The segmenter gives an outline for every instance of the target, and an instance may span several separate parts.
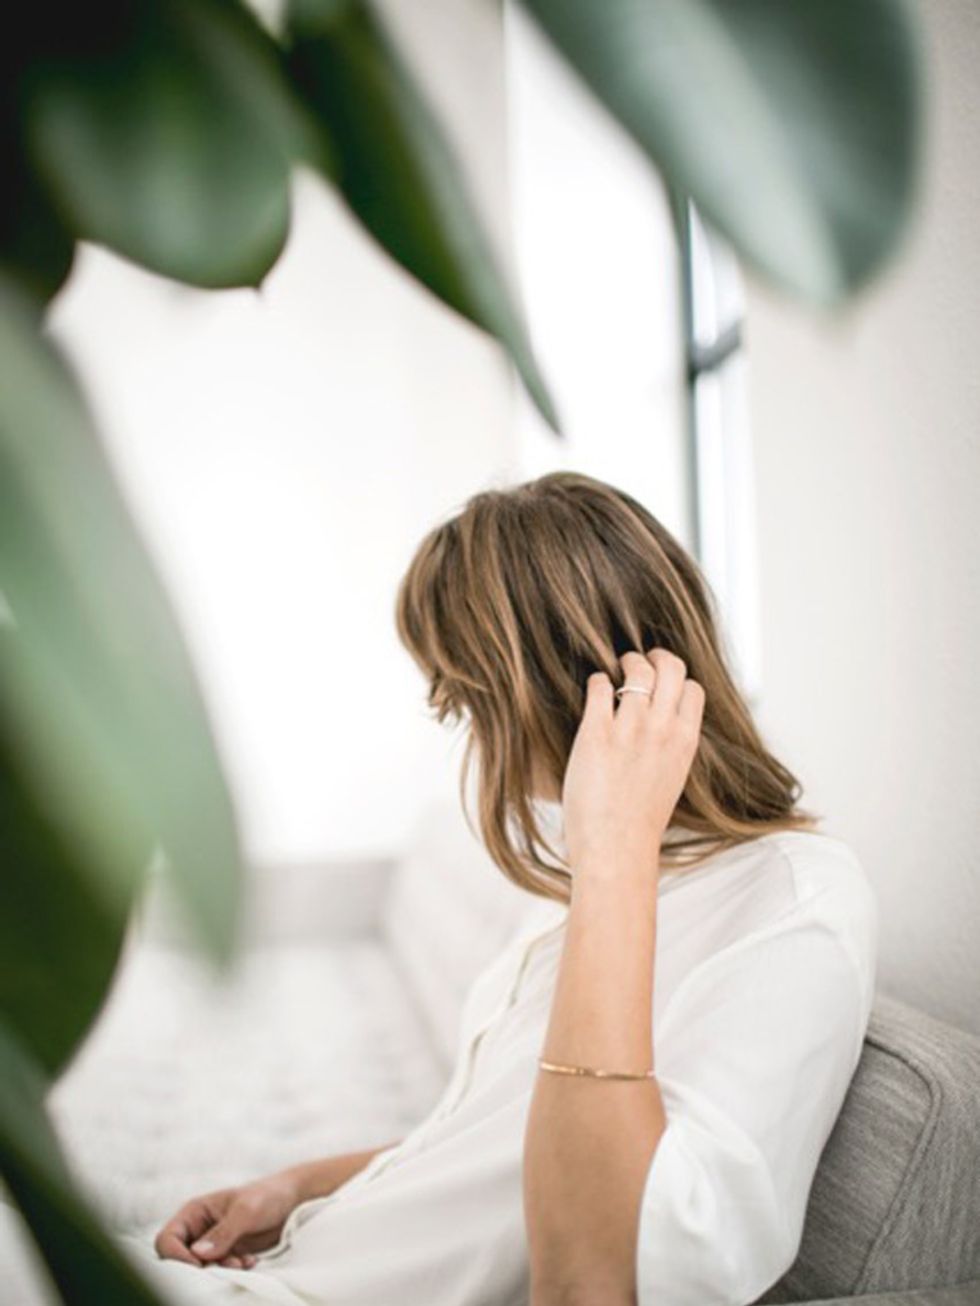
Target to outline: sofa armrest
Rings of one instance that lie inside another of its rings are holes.
[[[246,897],[245,935],[253,940],[269,943],[289,942],[330,943],[377,936],[384,904],[398,861],[397,857],[352,855],[327,859],[312,863],[258,865],[251,868],[250,891]]]
[[[866,1295],[849,1296],[801,1303],[801,1306],[978,1306],[980,1302],[980,1277],[957,1285],[938,1287],[902,1290]]]

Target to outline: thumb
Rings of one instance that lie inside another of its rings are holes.
[[[248,1214],[242,1206],[232,1205],[223,1217],[200,1238],[192,1244],[190,1250],[202,1259],[211,1260],[219,1258],[227,1253],[244,1233],[248,1231]]]

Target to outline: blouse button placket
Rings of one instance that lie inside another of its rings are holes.
[[[531,959],[536,950],[564,923],[563,921],[544,930],[540,930],[525,942],[516,973],[507,990],[492,1013],[472,1036],[468,1046],[465,1068],[459,1087],[453,1097],[438,1110],[436,1118],[441,1120],[452,1114],[466,1095],[472,1082],[478,1051],[486,1036],[503,1018],[516,1002]]]
[[[563,918],[556,924],[538,929],[526,939],[515,975],[505,993],[492,1012],[471,1036],[467,1047],[466,1058],[457,1091],[438,1108],[432,1118],[432,1126],[452,1115],[465,1096],[471,1084],[478,1050],[486,1035],[512,1007],[517,998],[530,961],[537,948],[565,923]],[[263,1255],[269,1258],[277,1257],[287,1251],[294,1229],[306,1220],[300,1218],[300,1212],[307,1218],[331,1200],[332,1193],[325,1197],[314,1199],[295,1208],[284,1224],[279,1243]],[[362,1180],[366,1184],[400,1159],[400,1150],[396,1147],[391,1154],[381,1159]],[[428,1135],[428,1130],[415,1138],[416,1146],[424,1144]]]

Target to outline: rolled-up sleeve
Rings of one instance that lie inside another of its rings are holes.
[[[649,1167],[640,1205],[636,1265],[638,1306],[747,1306],[790,1267],[798,1252],[808,1197],[819,1158],[838,1115],[859,1058],[869,1016],[873,986],[874,904],[859,897],[842,903],[831,893],[797,906],[779,920],[747,936],[700,964],[677,986],[654,1031],[655,1065],[668,1120]],[[841,912],[866,916],[841,928]]]

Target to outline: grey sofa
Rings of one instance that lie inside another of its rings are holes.
[[[758,1299],[759,1306],[803,1302],[815,1306],[980,1306],[980,1040],[880,992],[876,999],[862,1057],[814,1178],[798,1257],[787,1273]]]

